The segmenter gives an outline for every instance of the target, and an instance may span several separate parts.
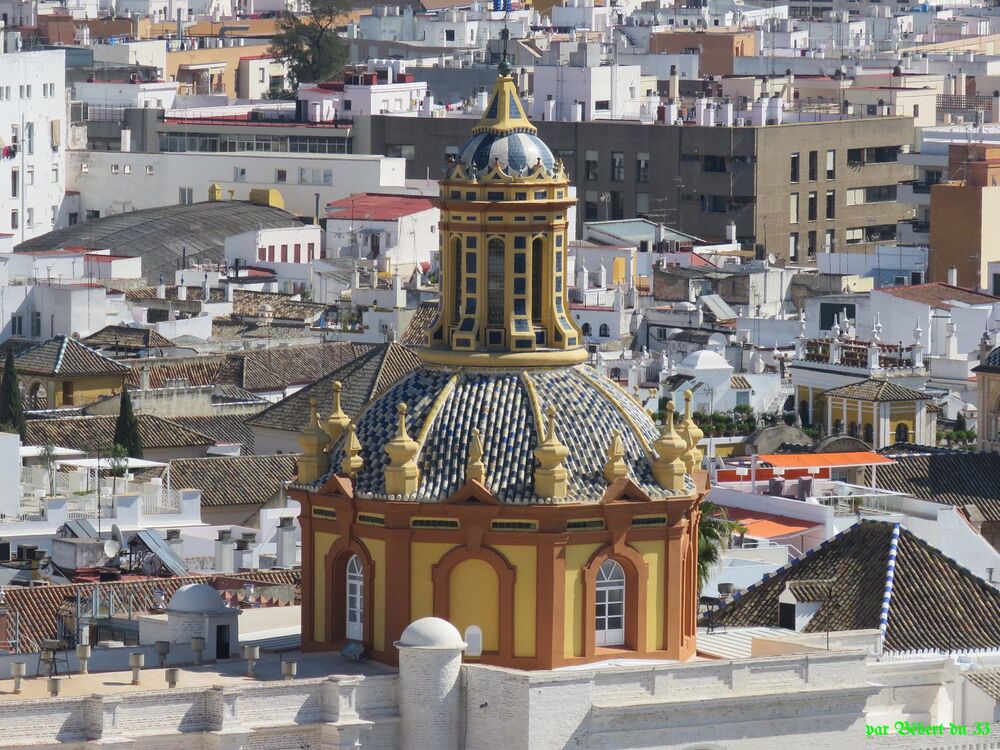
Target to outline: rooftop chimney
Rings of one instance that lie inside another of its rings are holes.
[[[276,565],[281,568],[291,568],[295,566],[296,562],[296,535],[293,517],[282,517],[279,521],[278,527],[276,531]]]
[[[218,533],[218,538],[215,544],[215,567],[218,572],[223,573],[230,573],[235,572],[235,544],[231,538],[231,531],[221,529]]]
[[[947,273],[947,283],[952,286],[958,286],[958,281],[957,266],[949,266]]]

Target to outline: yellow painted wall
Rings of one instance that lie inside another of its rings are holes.
[[[895,432],[897,428],[901,423],[907,425],[908,435],[908,440],[912,442],[916,437],[916,405],[912,402],[890,403],[890,423],[889,425],[890,435],[889,439],[891,443],[895,442]]]
[[[340,535],[324,532],[314,532],[313,537],[314,546],[313,569],[313,586],[314,634],[317,641],[326,640],[326,600],[330,594],[328,585],[325,558],[330,549],[338,539]]]
[[[369,553],[374,567],[374,587],[372,599],[372,605],[373,645],[376,650],[383,650],[385,646],[386,588],[386,579],[387,575],[386,564],[385,541],[377,539],[363,539],[362,541]]]
[[[571,545],[566,546],[564,628],[565,657],[583,656],[583,568],[592,556],[603,545],[597,544]]]
[[[641,554],[648,570],[646,603],[647,601],[646,646],[648,650],[658,650],[664,648],[664,593],[665,559],[666,554],[664,542],[660,541],[648,541],[644,542],[635,542],[631,545]]]
[[[516,576],[514,594],[514,655],[518,657],[534,657],[536,653],[536,584],[537,580],[536,557],[536,550],[534,546],[519,545],[497,546],[497,550],[516,568]]]
[[[433,616],[433,589],[432,568],[445,554],[457,545],[442,543],[412,543],[411,548],[411,621],[424,617]]]
[[[626,257],[615,257],[613,261],[612,282],[616,284],[621,284],[625,283]]]
[[[483,650],[487,652],[495,652],[499,650],[499,582],[496,572],[490,564],[482,560],[468,559],[459,564],[452,570],[449,581],[449,621],[463,634],[469,625],[476,625],[481,628],[483,637]]]

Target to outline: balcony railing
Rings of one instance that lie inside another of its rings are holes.
[[[913,193],[918,194],[930,194],[931,185],[933,184],[917,180],[911,180],[907,181],[903,181],[898,184],[909,186]]]

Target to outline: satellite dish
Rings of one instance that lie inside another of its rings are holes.
[[[769,265],[774,265],[776,262],[776,255],[773,253],[769,253],[768,256],[768,261]]]
[[[117,524],[112,524],[111,539],[118,543],[120,551],[125,545],[124,538]]]
[[[117,560],[121,550],[121,543],[115,539],[105,541],[103,548],[104,555],[111,561]]]

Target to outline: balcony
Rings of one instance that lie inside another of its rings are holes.
[[[900,182],[897,189],[897,203],[925,206],[930,206],[930,195],[931,183],[923,182],[916,180],[909,180],[911,181]]]
[[[948,156],[947,152],[939,154],[916,151],[915,152],[901,153],[898,161],[901,164],[926,168],[946,168],[948,165]]]
[[[897,242],[900,244],[925,245],[929,244],[929,236],[930,226],[929,222],[912,219],[903,221],[897,223]]]

